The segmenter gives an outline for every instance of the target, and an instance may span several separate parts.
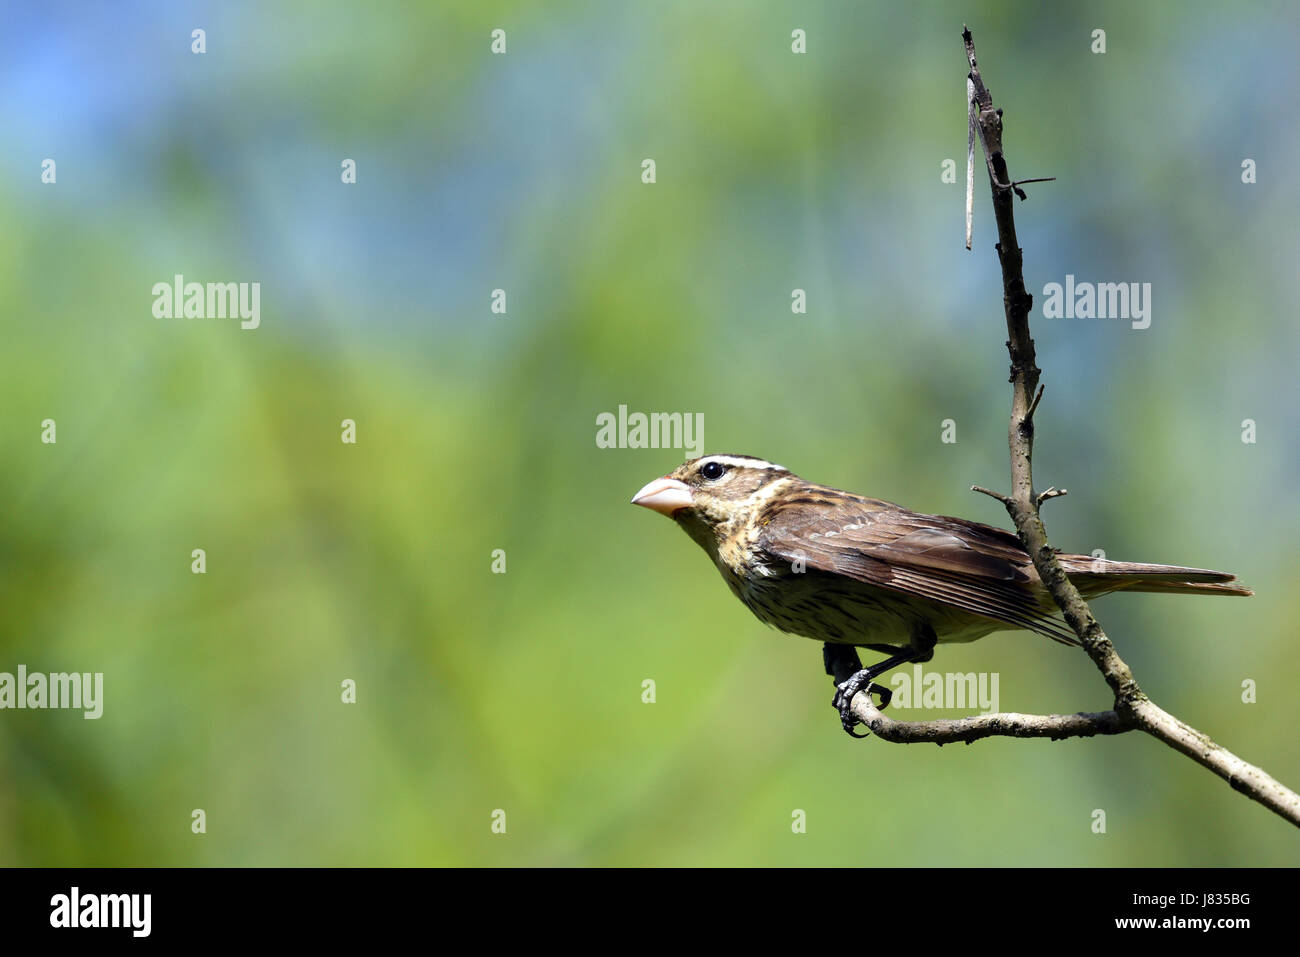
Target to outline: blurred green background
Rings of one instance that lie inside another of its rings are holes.
[[[682,461],[681,450],[597,449],[596,415],[618,409],[704,413],[706,450],[767,456],[811,479],[933,511],[1007,525],[1005,513],[969,485],[1007,487],[1007,368],[993,217],[980,180],[974,252],[963,249],[965,73],[960,26],[970,23],[994,100],[1006,110],[1008,160],[1016,177],[1057,175],[1016,206],[1031,292],[1072,273],[1081,280],[1152,282],[1152,325],[1034,318],[1045,384],[1035,474],[1072,493],[1045,510],[1052,541],[1069,550],[1230,569],[1258,590],[1254,600],[1119,595],[1097,604],[1101,620],[1154,700],[1294,787],[1300,784],[1297,714],[1297,298],[1298,19],[1288,4],[669,3],[10,4],[3,15],[1,261],[0,670],[104,672],[104,717],[69,711],[0,711],[0,864],[393,865],[1284,865],[1298,861],[1295,830],[1149,737],[928,747],[851,740],[839,730],[818,644],[767,630],[731,596],[703,553],[668,521],[627,504],[634,490]],[[1103,710],[1110,699],[1083,652],[1010,632],[939,652],[929,670],[998,672],[1003,711]],[[153,318],[151,286],[179,273],[195,281],[261,281],[261,325]],[[507,30],[507,54],[489,53],[491,29]],[[791,314],[792,289],[807,290],[808,314]],[[207,550],[207,574],[190,573],[192,549]],[[507,314],[489,311],[492,289],[507,290]],[[40,183],[43,159],[57,160],[57,185]],[[43,419],[57,420],[57,445],[40,443]],[[342,419],[357,421],[357,445],[340,442]],[[357,161],[357,184],[340,183],[342,159]],[[1241,183],[1242,159],[1257,161],[1258,184]],[[191,53],[191,29],[206,29],[207,53]],[[792,29],[806,30],[808,53],[791,53]],[[657,183],[641,183],[642,159],[657,161]],[[191,833],[192,809],[206,810],[207,833]],[[1258,422],[1258,443],[1242,443],[1244,418]],[[357,703],[340,702],[342,680],[357,682]],[[1258,703],[1241,702],[1243,680],[1258,682]]]

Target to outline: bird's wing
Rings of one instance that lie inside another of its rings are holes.
[[[962,519],[916,513],[885,502],[829,495],[819,490],[793,497],[765,513],[758,543],[769,554],[788,563],[802,558],[806,566],[996,620],[1014,628],[1027,629],[1068,644],[1079,644],[1071,631],[1044,609],[1030,559],[1013,533]]]

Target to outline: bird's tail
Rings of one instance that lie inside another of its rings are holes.
[[[1235,575],[1212,570],[1166,565],[1114,561],[1079,555],[1058,555],[1067,574],[1085,596],[1098,595],[1121,590],[1133,592],[1253,596],[1252,590],[1238,583]]]
[[[1148,582],[1125,587],[1123,590],[1150,593],[1175,593],[1232,595],[1249,597],[1254,595],[1253,590],[1240,584],[1204,582],[1184,582]]]

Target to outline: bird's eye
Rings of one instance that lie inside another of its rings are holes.
[[[700,473],[705,480],[714,481],[721,478],[726,473],[726,466],[716,461],[712,461],[704,464],[700,469]]]

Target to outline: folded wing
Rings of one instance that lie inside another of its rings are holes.
[[[769,513],[758,542],[772,557],[789,562],[802,558],[806,566],[991,619],[1009,627],[1029,630],[1066,644],[1079,644],[1065,624],[1051,616],[1054,608],[1040,584],[1029,557],[1013,533],[954,517],[919,514],[879,500],[851,497],[826,489],[811,489],[807,495],[794,496]]]

